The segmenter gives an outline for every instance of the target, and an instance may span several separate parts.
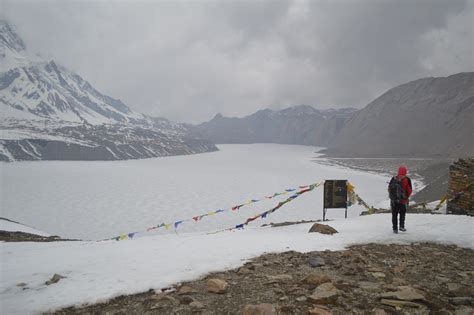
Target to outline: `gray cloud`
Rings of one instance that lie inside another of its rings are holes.
[[[427,76],[443,76],[464,71],[473,71],[473,20],[474,4],[473,0],[417,1],[374,0],[358,1],[215,1],[163,2],[141,1],[17,1],[3,0],[1,6],[4,17],[14,23],[30,49],[51,55],[61,63],[80,74],[103,92],[124,101],[135,110],[180,121],[203,121],[220,112],[226,115],[241,116],[266,107],[277,108],[305,103],[320,107],[363,106],[392,86]]]

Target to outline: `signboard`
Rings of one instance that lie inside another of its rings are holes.
[[[326,180],[324,184],[324,194],[323,217],[323,222],[325,219],[325,215],[328,208],[345,208],[345,216],[347,219],[347,180]]]

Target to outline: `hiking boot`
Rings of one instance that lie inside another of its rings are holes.
[[[397,229],[393,229],[393,233],[396,234],[398,234],[398,230]]]
[[[402,226],[399,230],[404,232],[408,231],[403,227]]]

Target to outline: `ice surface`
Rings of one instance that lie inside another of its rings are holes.
[[[248,145],[220,145],[221,151],[189,156],[181,156],[130,161],[94,162],[43,161],[39,162],[1,163],[3,196],[2,204],[4,217],[33,226],[51,234],[67,238],[93,239],[106,238],[129,232],[140,231],[163,222],[170,223],[220,209],[227,209],[250,199],[261,199],[273,193],[326,179],[349,179],[356,187],[358,193],[371,205],[378,205],[387,199],[386,187],[387,177],[318,164],[311,161],[317,148],[304,146],[261,144]],[[206,218],[199,222],[186,222],[179,226],[178,232],[207,231],[225,228],[244,221],[251,216],[269,209],[288,196],[283,196],[279,199],[265,200],[230,213],[224,213]],[[320,219],[322,215],[322,188],[317,188],[286,205],[265,220],[259,220],[252,224],[261,224],[274,221],[310,219]],[[342,217],[345,211],[339,209],[329,210],[328,218]],[[349,208],[349,216],[358,216],[364,208],[356,206]],[[157,234],[174,232],[157,230]]]

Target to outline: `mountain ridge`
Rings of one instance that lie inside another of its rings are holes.
[[[255,143],[264,142],[290,144],[295,144],[312,145],[317,141],[319,146],[327,142],[334,134],[325,134],[324,129],[333,130],[335,135],[340,125],[340,121],[343,120],[355,110],[351,108],[324,110],[319,110],[309,105],[299,105],[279,110],[263,109],[241,118],[231,117],[225,117],[218,113],[211,121],[194,126],[193,130],[199,135],[216,143]]]
[[[334,109],[307,111],[309,107],[301,107],[303,115],[291,114],[298,113],[298,106],[277,111],[266,109],[241,118],[228,118],[219,114],[209,121],[195,126],[197,133],[217,143],[251,143],[266,142],[323,146],[328,148],[320,152],[332,157],[431,157],[448,158],[474,155],[474,147],[472,143],[474,132],[472,125],[474,121],[474,72],[464,72],[444,77],[435,77],[423,78],[402,84],[390,89],[361,109]]]
[[[474,147],[472,143],[474,132],[472,125],[474,118],[474,72],[465,72],[443,77],[434,77],[418,79],[398,86],[389,90],[360,110],[354,113],[346,123],[325,152],[332,156],[363,156],[382,157],[390,156],[402,157],[406,156],[445,157],[470,156],[474,155]]]

